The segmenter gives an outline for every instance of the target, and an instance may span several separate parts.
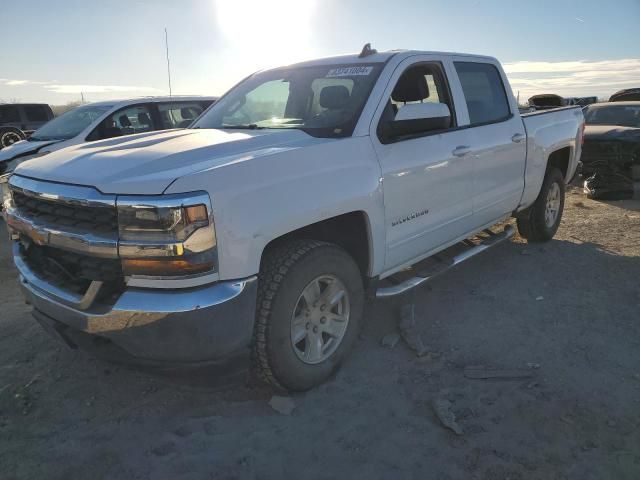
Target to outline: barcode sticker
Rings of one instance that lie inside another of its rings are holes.
[[[373,70],[373,66],[353,66],[351,67],[341,67],[332,69],[327,73],[326,78],[338,77],[353,76],[366,76],[370,75]]]

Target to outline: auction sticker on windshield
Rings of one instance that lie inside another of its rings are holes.
[[[341,67],[332,69],[327,73],[326,77],[329,78],[333,77],[354,76],[365,76],[370,75],[373,70],[373,66],[355,66],[351,67]]]

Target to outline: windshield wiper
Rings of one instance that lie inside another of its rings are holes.
[[[228,125],[224,125],[220,128],[225,129],[249,129],[251,130],[264,129],[267,127],[261,127],[254,123],[250,124]]]

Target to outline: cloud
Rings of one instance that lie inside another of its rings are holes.
[[[640,85],[640,59],[621,59],[619,60],[591,61],[584,60],[574,61],[548,62],[524,61],[504,64],[504,68],[510,80],[514,94],[520,91],[521,101],[532,95],[542,93],[554,93],[565,96],[596,96],[606,98],[617,90]]]
[[[48,83],[49,82],[44,82],[28,80],[8,79],[2,78],[0,80],[4,85],[11,86],[35,85],[44,85]]]
[[[90,93],[131,93],[135,92],[142,93],[146,93],[159,92],[160,90],[152,87],[136,86],[108,85],[95,85],[73,84],[46,84],[43,88],[55,93],[69,94]]]
[[[154,87],[143,86],[117,85],[98,85],[76,84],[60,84],[53,81],[40,81],[20,79],[14,79],[0,78],[0,86],[9,87],[17,87],[34,86],[55,94],[78,94],[82,93],[93,94],[126,93],[153,94],[160,92],[162,91]]]

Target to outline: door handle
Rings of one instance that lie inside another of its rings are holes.
[[[511,137],[511,141],[514,143],[519,143],[525,139],[526,138],[524,134],[516,133]]]
[[[452,152],[453,155],[457,157],[463,157],[469,153],[470,153],[471,149],[469,146],[466,146],[462,145],[464,146],[459,146],[455,148]]]

